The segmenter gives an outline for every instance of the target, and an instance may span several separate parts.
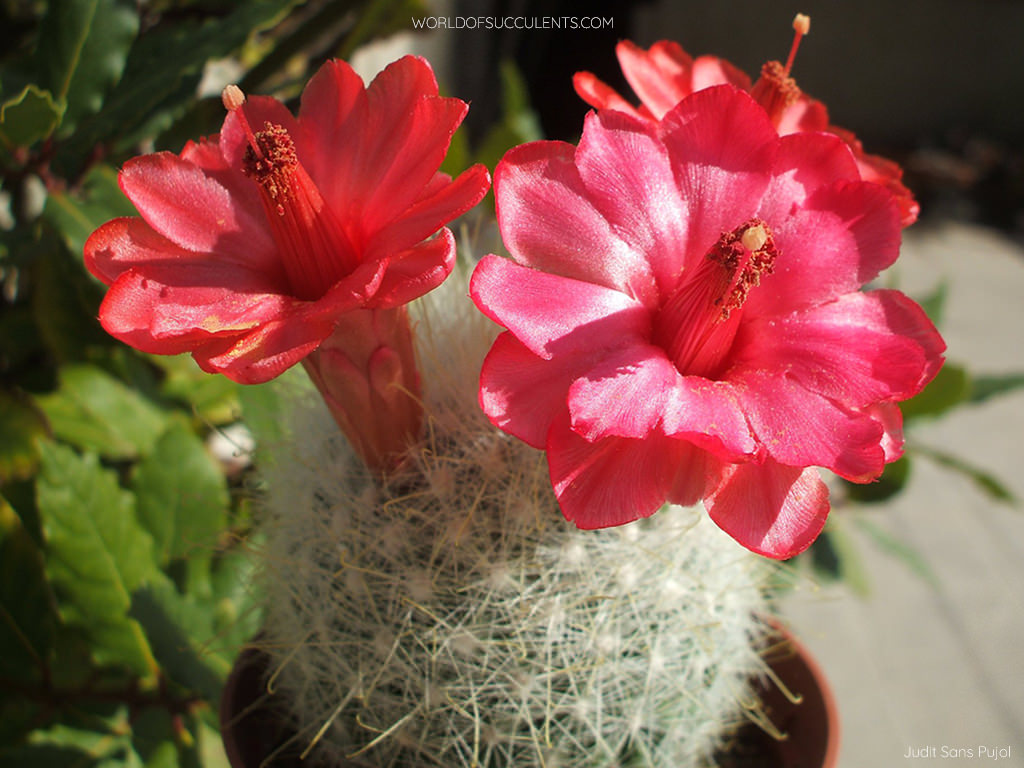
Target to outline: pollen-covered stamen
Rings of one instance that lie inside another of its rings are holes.
[[[759,78],[751,90],[751,94],[766,111],[774,125],[778,126],[784,110],[795,102],[803,94],[796,82],[790,75],[801,40],[809,32],[810,18],[803,14],[797,14],[793,21],[794,39],[785,65],[778,61],[768,61],[763,65]]]
[[[267,122],[262,129],[249,136],[249,144],[244,157],[242,171],[259,185],[265,212],[291,286],[297,297],[312,300],[320,298],[335,284],[354,270],[358,264],[358,255],[349,238],[300,162],[293,140],[285,127]],[[243,125],[248,128],[242,109],[237,109]]]
[[[713,377],[719,372],[735,337],[743,307],[752,289],[760,284],[763,277],[772,272],[778,253],[771,231],[763,220],[753,218],[730,232],[723,233],[701,261],[688,275],[684,274],[678,286],[665,302],[657,317],[654,330],[654,341],[662,346],[682,374]]]

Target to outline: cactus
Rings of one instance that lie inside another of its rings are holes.
[[[273,688],[285,703],[313,764],[372,766],[663,766],[677,768],[705,761],[750,703],[749,677],[762,668],[756,646],[762,636],[769,566],[731,540],[698,509],[673,508],[625,527],[581,532],[563,519],[553,498],[543,454],[497,431],[476,406],[476,378],[494,331],[465,298],[465,281],[456,275],[417,306],[419,355],[427,401],[425,437],[402,471],[383,484],[371,477],[349,449],[315,392],[289,392],[285,445],[271,446],[274,459],[263,468],[268,482],[264,579],[268,595],[265,646],[272,656]]]

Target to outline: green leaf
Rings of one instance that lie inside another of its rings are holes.
[[[101,468],[95,454],[76,455],[70,448],[45,442],[41,445],[42,467],[37,486],[38,505],[46,543],[46,571],[58,597],[59,612],[65,624],[82,630],[90,639],[94,656],[98,664],[123,665],[143,676],[155,674],[157,667],[141,627],[128,616],[132,593],[154,578],[157,572],[152,553],[152,539],[137,522],[131,494],[120,488],[113,473]]]
[[[80,190],[73,194],[67,190],[52,192],[47,199],[44,215],[55,227],[76,259],[81,259],[85,242],[96,228],[115,217],[137,215],[136,209],[119,188],[117,170],[106,164],[93,166],[84,178]]]
[[[938,584],[936,576],[922,555],[905,542],[896,538],[871,521],[861,516],[857,516],[855,523],[881,549],[905,564],[910,570],[923,579],[934,586]]]
[[[164,397],[185,403],[192,407],[199,418],[206,424],[221,425],[237,420],[240,407],[238,397],[239,385],[224,376],[210,374],[201,370],[192,357],[187,355],[151,356],[150,361],[166,374],[159,390]]]
[[[185,424],[174,421],[136,468],[130,484],[136,495],[139,519],[153,537],[158,562],[164,566],[172,559],[199,556],[210,557],[215,547],[217,538],[227,525],[226,515],[229,499],[224,476],[202,442]]]
[[[854,543],[834,514],[829,519],[822,534],[812,545],[810,551],[813,567],[817,573],[831,580],[840,580],[852,589],[855,594],[866,596],[870,591],[870,583],[861,558]]]
[[[1011,491],[997,478],[986,470],[979,468],[960,458],[948,453],[915,443],[908,446],[908,451],[926,456],[943,467],[953,470],[965,476],[980,490],[994,500],[1009,503],[1016,503],[1017,499]]]
[[[130,459],[149,452],[166,427],[168,415],[98,367],[86,365],[73,365],[64,367],[60,376],[60,387],[57,392],[37,398],[39,405],[49,419],[53,432],[57,437],[85,450],[92,450],[112,459]]]
[[[930,294],[919,299],[918,302],[931,320],[936,326],[940,325],[943,320],[948,293],[948,281],[943,279]]]
[[[877,503],[887,500],[902,491],[909,478],[911,463],[908,457],[904,456],[896,461],[887,465],[881,477],[873,482],[861,484],[843,481],[848,497],[853,501],[861,503]]]
[[[900,404],[904,419],[911,419],[923,417],[933,417],[944,413],[970,398],[971,386],[969,375],[964,367],[947,362],[935,377],[920,394]]]
[[[107,97],[100,112],[82,123],[65,148],[63,159],[65,165],[76,167],[95,145],[113,140],[117,150],[128,150],[136,143],[165,129],[193,102],[205,63],[210,59],[225,57],[238,49],[255,33],[277,23],[297,0],[255,0],[238,4],[230,14],[200,24],[188,21],[162,25],[140,36],[129,55],[122,78]]]
[[[40,335],[51,355],[60,363],[82,360],[87,357],[87,351],[99,347],[110,347],[115,343],[99,324],[97,316],[102,293],[99,283],[88,276],[82,266],[80,255],[73,258],[53,230],[46,228],[43,237],[49,247],[35,260],[34,281],[32,296],[32,314]]]
[[[38,465],[39,457],[37,441],[47,435],[47,423],[45,418],[28,397],[14,392],[0,390],[0,486],[14,479],[25,479],[33,475]]]
[[[36,543],[22,524],[21,520],[4,498],[0,496],[0,677],[21,680],[39,680],[43,670],[47,668],[54,641],[55,624],[53,596],[45,579],[42,556]]]
[[[197,691],[209,701],[219,700],[223,683],[231,667],[231,660],[203,649],[203,643],[211,641],[213,633],[212,606],[198,602],[178,593],[172,582],[162,579],[153,582],[143,589],[138,590],[133,597],[131,616],[144,627],[150,640],[154,655],[170,679],[190,690]]]
[[[1024,373],[983,376],[975,376],[971,384],[969,400],[973,403],[981,403],[993,397],[1011,392],[1024,387]]]
[[[63,121],[64,133],[68,133],[82,116],[98,112],[108,91],[120,78],[139,23],[135,4],[126,0],[61,0],[50,4],[40,25],[37,52],[40,71],[45,72],[45,80],[56,97],[65,101],[67,106]]]
[[[17,95],[4,101],[0,106],[0,139],[8,145],[26,147],[50,136],[60,122],[65,108],[60,99],[55,99],[51,93],[32,84],[27,86]]]

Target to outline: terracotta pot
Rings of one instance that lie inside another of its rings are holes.
[[[764,713],[784,738],[779,739],[753,723],[742,727],[727,750],[716,757],[719,768],[835,768],[838,760],[840,730],[838,713],[832,693],[817,664],[802,645],[785,630],[780,629],[778,637],[767,650],[765,657],[772,672],[793,698],[789,696],[772,680],[765,681],[758,690]],[[300,753],[304,743],[293,739],[294,733],[265,689],[269,657],[260,648],[248,647],[240,655],[225,686],[220,708],[221,734],[231,768],[309,768]]]

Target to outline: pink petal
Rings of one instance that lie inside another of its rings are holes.
[[[747,463],[732,465],[727,469],[722,484],[704,500],[711,519],[740,544],[758,554],[777,559],[789,558],[805,550],[822,531],[829,511],[828,491],[816,469],[785,466],[769,461],[763,464]]]
[[[663,418],[673,418],[674,414],[665,413],[670,405],[673,392],[681,376],[661,348],[638,344],[619,349],[607,355],[595,366],[573,383],[568,392],[568,405],[572,420],[572,429],[587,440],[593,442],[605,437],[644,438],[654,431],[665,432],[661,428]]]
[[[570,386],[583,370],[593,365],[601,351],[590,355],[562,355],[546,361],[530,351],[508,331],[498,336],[483,363],[480,380],[479,401],[482,409],[497,427],[537,448],[544,448],[552,423],[556,418],[565,414],[567,394]]]
[[[635,252],[621,240],[591,202],[575,165],[575,147],[559,142],[534,142],[511,149],[497,166],[494,185],[498,220],[504,243],[513,257],[519,262],[551,273],[606,286],[653,303],[656,295],[654,280],[643,254]]]
[[[704,465],[698,449],[686,442],[654,434],[642,440],[611,437],[595,442],[586,441],[568,427],[566,415],[552,426],[547,445],[547,453],[551,480],[563,514],[580,528],[591,529],[621,525],[657,512],[668,499],[684,504],[693,503],[699,495],[694,489],[704,485]]]
[[[757,208],[768,183],[779,139],[764,110],[747,94],[727,84],[699,91],[686,98],[665,116],[661,124],[662,137],[670,153],[680,192],[687,207],[685,219],[686,233],[681,245],[684,249],[684,263],[689,267],[706,254],[723,232],[732,230],[750,218]]]
[[[740,69],[724,59],[713,56],[705,55],[696,58],[693,63],[691,75],[691,91],[697,91],[717,85],[730,84],[748,92],[751,87],[751,81],[748,75]]]
[[[169,153],[162,152],[135,158],[126,162],[119,176],[120,186],[149,225],[157,232],[184,249],[199,253],[215,253],[217,258],[243,264],[265,263],[275,247],[261,209],[251,209],[232,197],[231,190],[200,167]]]
[[[616,46],[616,53],[626,80],[655,119],[659,120],[684,98],[692,93],[691,78],[692,59],[677,43],[670,41],[657,41],[648,52],[628,40],[623,40]]]
[[[367,306],[373,308],[393,308],[406,304],[428,292],[442,283],[450,273],[455,264],[456,248],[454,237],[446,227],[433,239],[393,255],[387,261],[387,269],[379,286]]]
[[[577,72],[573,78],[573,84],[577,94],[588,104],[599,109],[611,109],[624,112],[638,118],[643,116],[616,91],[589,72]]]
[[[578,377],[569,389],[568,404],[573,430],[591,442],[607,437],[643,438],[655,432],[691,442],[723,459],[737,460],[753,453],[757,447],[732,386],[725,382],[713,382],[701,377],[682,377],[661,348],[637,345],[606,353],[597,364]]]
[[[788,195],[792,190],[791,182],[768,191],[759,213],[771,226],[780,255],[775,261],[774,273],[765,279],[762,289],[752,291],[744,308],[747,313],[781,315],[796,309],[825,302],[858,289],[895,261],[899,251],[901,231],[898,207],[892,195],[880,185],[863,182],[840,181],[812,190],[802,205],[794,206]]]
[[[733,461],[752,455],[757,451],[758,446],[747,422],[738,393],[731,383],[724,381],[714,381],[696,376],[683,376],[676,382],[664,422],[666,434],[689,441],[702,448],[719,459]]]
[[[433,194],[418,201],[406,210],[396,221],[375,234],[367,244],[366,258],[376,258],[409,248],[438,231],[443,224],[464,213],[477,204],[486,194],[490,185],[489,174],[483,165],[475,165],[453,180],[441,185],[436,185]]]
[[[877,477],[884,467],[884,453],[880,445],[883,435],[882,426],[865,414],[842,406],[803,387],[778,372],[753,371],[736,374],[733,380],[751,428],[766,451],[776,462],[794,467],[823,466],[848,479],[856,480]]]
[[[896,403],[886,402],[874,404],[864,409],[866,413],[882,425],[884,433],[881,445],[884,451],[886,464],[893,462],[900,458],[903,454],[904,441],[902,413]]]
[[[548,360],[557,355],[588,353],[596,349],[608,349],[642,342],[650,335],[650,315],[643,305],[619,291],[521,266],[499,256],[487,255],[478,264],[471,279],[470,294],[479,309],[486,315],[509,330],[532,352]]]
[[[648,123],[613,111],[588,114],[576,157],[576,163],[589,200],[631,250],[646,259],[662,293],[670,292],[683,266],[679,244],[685,241],[687,211],[681,198],[667,152]]]
[[[819,132],[828,130],[829,122],[827,110],[823,103],[801,93],[797,100],[783,109],[777,129],[780,135],[784,136],[792,133],[803,132]]]
[[[735,368],[762,370],[788,376],[805,388],[855,408],[884,400],[904,400],[919,392],[930,371],[937,370],[943,345],[937,332],[919,307],[900,293],[893,291],[875,291],[868,293],[851,293],[834,301],[778,318],[762,318],[744,323],[733,347]]]

